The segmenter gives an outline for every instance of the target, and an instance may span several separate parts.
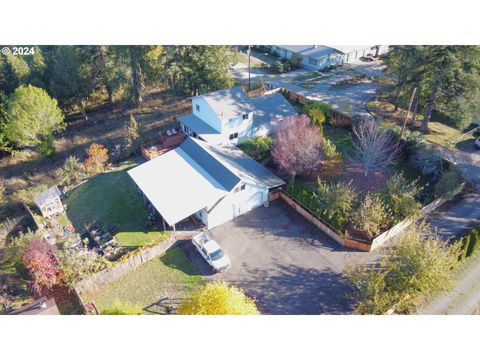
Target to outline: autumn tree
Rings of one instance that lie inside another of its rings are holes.
[[[356,138],[353,145],[354,151],[353,158],[363,166],[365,178],[368,177],[370,171],[373,170],[387,167],[392,164],[396,157],[398,152],[395,143],[393,133],[381,128],[373,119],[358,119],[353,126],[353,131]]]
[[[459,263],[458,259],[461,252],[460,243],[451,244],[445,241],[424,222],[414,223],[400,234],[396,246],[388,247],[384,250],[384,256],[380,257],[377,266],[367,265],[348,266],[346,272],[358,303],[357,311],[363,314],[384,314],[392,309],[395,313],[404,314],[414,313],[421,300],[436,295],[440,292],[446,290],[453,284],[455,276],[453,270],[457,268]]]
[[[64,129],[64,117],[57,105],[57,101],[49,96],[45,90],[30,85],[18,87],[6,100],[3,113],[4,117],[4,121],[2,125],[4,136],[8,141],[16,146],[38,146],[42,154],[46,156],[50,156],[54,154],[53,133]]]
[[[55,285],[59,283],[61,278],[61,272],[51,247],[42,239],[38,237],[34,237],[29,244],[23,251],[22,256],[22,261],[31,279],[31,287],[34,293],[41,294],[43,290],[50,289]]]
[[[189,95],[197,95],[203,93],[231,87],[234,82],[228,70],[236,58],[236,54],[233,49],[229,46],[207,45],[209,46],[174,46],[167,49],[166,58],[166,79],[172,87]]]
[[[184,301],[178,309],[178,313],[184,315],[256,315],[260,314],[256,306],[254,301],[246,296],[243,291],[234,286],[229,286],[223,282],[216,282],[214,283],[209,283],[194,293],[191,298]]]
[[[103,145],[99,144],[93,143],[85,150],[88,156],[84,162],[85,169],[88,173],[93,174],[104,171],[109,158],[108,151]]]
[[[304,115],[287,117],[277,124],[273,135],[274,141],[273,148],[271,152],[273,158],[277,165],[293,179],[297,175],[305,172],[318,170],[321,166],[323,157],[322,146],[322,139],[318,127],[312,124],[308,116]]]

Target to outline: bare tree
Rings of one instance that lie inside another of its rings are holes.
[[[364,168],[364,173],[367,178],[370,171],[375,169],[384,168],[391,164],[395,159],[398,152],[393,134],[385,129],[380,128],[378,123],[372,119],[360,119],[353,125],[353,131],[356,137],[356,141],[354,141],[354,158],[361,163]]]

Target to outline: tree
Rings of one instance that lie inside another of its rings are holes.
[[[459,127],[465,127],[480,109],[480,104],[476,100],[480,91],[480,46],[445,46],[392,46],[386,61],[387,70],[396,75],[397,79],[396,90],[399,96],[401,92],[409,92],[415,85],[419,90],[419,100],[422,104],[424,112],[421,128],[424,132],[428,131],[428,126],[433,110],[437,110],[452,118]]]
[[[3,126],[5,137],[8,141],[17,146],[35,146],[44,145],[41,148],[43,154],[48,156],[53,154],[54,150],[53,143],[53,132],[62,130],[64,127],[64,117],[57,105],[57,101],[49,96],[45,90],[30,85],[17,88],[14,93],[9,96],[4,107],[4,112],[5,122]]]
[[[98,85],[96,82],[92,72],[92,59],[88,48],[77,46],[57,46],[52,56],[51,63],[51,69],[49,74],[50,82],[49,86],[50,90],[64,107],[78,106],[87,121],[86,104],[87,99],[93,92]]]
[[[74,184],[81,180],[85,174],[85,169],[83,164],[74,156],[69,156],[65,161],[63,166],[56,171],[56,175],[59,181],[63,184],[69,185]]]
[[[368,119],[359,119],[353,126],[353,131],[356,137],[356,141],[354,141],[354,158],[361,163],[364,169],[364,173],[365,177],[368,177],[369,171],[386,167],[393,163],[398,152],[392,133],[381,128],[379,126],[374,120]]]
[[[285,117],[274,129],[274,145],[271,153],[274,160],[281,169],[294,179],[295,175],[306,172],[318,170],[322,163],[323,154],[322,149],[322,139],[317,126],[311,124],[310,119],[305,115]]]
[[[194,293],[191,298],[184,301],[178,309],[178,313],[184,315],[259,315],[260,313],[257,308],[254,301],[246,296],[243,291],[234,286],[229,286],[223,282],[216,282],[214,283],[209,283]]]
[[[256,138],[241,141],[239,147],[246,153],[257,161],[263,161],[269,156],[273,141],[271,137],[254,137]]]
[[[73,287],[73,285],[87,276],[95,273],[101,270],[107,266],[108,261],[93,251],[82,252],[65,250],[61,252],[60,258],[63,272],[63,282]]]
[[[353,288],[358,304],[357,311],[363,314],[384,314],[391,309],[400,314],[409,314],[414,312],[421,300],[450,288],[454,281],[454,270],[458,267],[461,244],[458,242],[452,245],[445,241],[424,222],[411,224],[401,235],[397,245],[384,249],[385,253],[376,266],[366,265],[351,266],[347,268],[346,273]]]
[[[323,136],[323,125],[327,119],[331,116],[332,111],[330,105],[325,103],[317,102],[311,102],[304,105],[304,111],[306,115],[310,117],[311,120],[314,125],[318,126]]]
[[[50,289],[55,285],[60,283],[61,277],[61,272],[51,247],[42,239],[38,237],[34,237],[28,246],[23,250],[22,259],[23,263],[31,278],[31,286],[34,293],[41,294],[43,290]]]
[[[84,163],[85,168],[88,173],[93,174],[104,171],[109,158],[108,155],[108,151],[103,145],[94,143],[93,142],[86,150],[88,156]]]
[[[386,206],[378,195],[370,193],[367,193],[356,212],[353,214],[352,221],[355,228],[365,233],[368,237],[372,238],[380,233],[380,231],[388,227],[392,221],[390,209]]]
[[[192,96],[203,93],[231,87],[234,82],[228,70],[236,58],[236,54],[230,46],[226,46],[208,45],[209,46],[175,46],[167,48],[166,61],[166,79],[174,88]]]
[[[124,142],[122,148],[122,155],[126,158],[138,153],[140,149],[141,141],[141,133],[139,125],[133,115],[130,115],[130,119],[128,123],[125,124],[124,129]]]

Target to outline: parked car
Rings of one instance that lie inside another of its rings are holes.
[[[192,242],[196,249],[215,271],[220,272],[226,271],[231,265],[231,262],[229,258],[224,252],[217,242],[211,237],[207,231],[204,231],[197,235],[192,238]]]
[[[480,137],[476,139],[475,142],[476,147],[480,149]]]

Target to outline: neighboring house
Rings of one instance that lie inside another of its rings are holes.
[[[253,98],[249,98],[239,86],[234,88],[222,90],[198,96],[192,98],[192,113],[182,117],[178,118],[184,132],[192,137],[199,138],[211,144],[237,144],[242,140],[257,136],[266,136],[271,130],[273,122],[284,116],[288,116],[298,114],[295,110],[281,94],[266,95]]]
[[[34,200],[41,212],[43,217],[47,217],[61,213],[65,210],[61,201],[61,193],[57,186],[54,186],[50,188],[39,194],[34,197]]]
[[[388,51],[388,46],[382,45],[369,45],[337,46],[311,45],[271,45],[267,46],[280,57],[290,59],[295,55],[299,55],[302,59],[301,63],[304,67],[315,70],[321,70],[332,66],[341,65],[345,63],[349,63],[369,54],[376,56],[380,55]]]
[[[257,207],[265,204],[268,200],[268,195],[271,190],[284,185],[284,181],[245,154],[239,149],[231,144],[213,145],[192,137],[187,137],[180,146],[156,158],[129,170],[128,173],[137,185],[146,200],[151,203],[168,225],[172,226],[192,216],[202,221],[209,229],[224,223]],[[206,110],[201,107],[200,112]]]

